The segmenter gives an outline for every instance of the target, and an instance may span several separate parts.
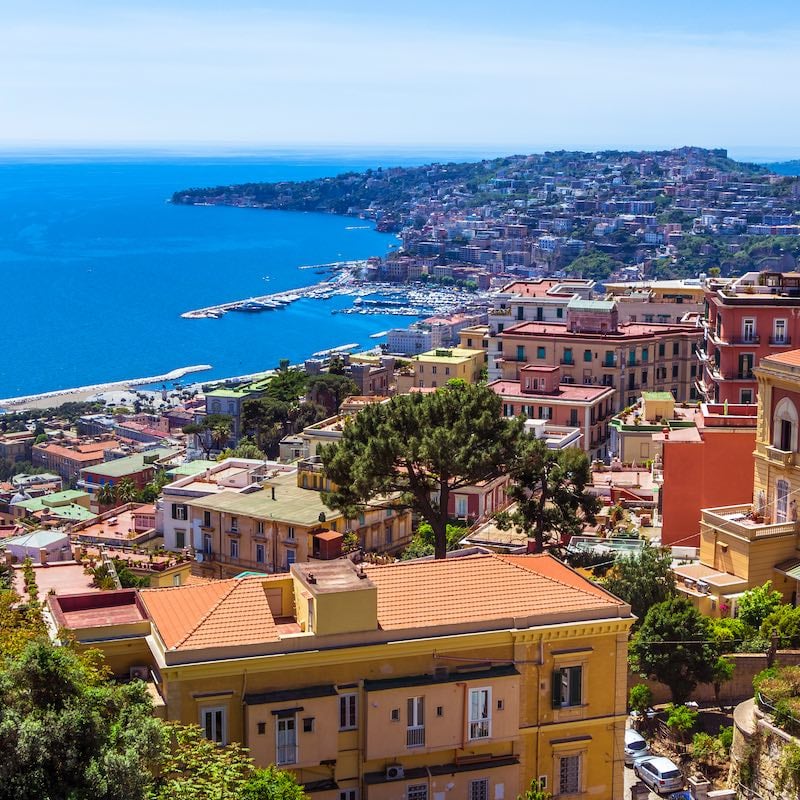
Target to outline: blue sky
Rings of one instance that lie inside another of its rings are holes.
[[[74,3],[0,0],[0,146],[200,146],[221,144],[238,148],[332,146],[500,151],[568,147],[662,147],[686,144],[726,146],[739,155],[800,155],[800,5],[795,2],[725,0],[659,3],[576,0],[557,3],[538,0],[362,2],[257,2],[253,0],[141,0],[135,2],[84,0]]]

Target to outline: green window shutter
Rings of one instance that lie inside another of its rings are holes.
[[[569,702],[570,706],[576,706],[581,705],[582,671],[582,666],[571,667],[569,671]]]
[[[561,699],[562,677],[562,671],[559,669],[553,671],[552,678],[552,708],[560,708],[562,704]]]

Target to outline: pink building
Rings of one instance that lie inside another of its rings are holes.
[[[711,284],[706,292],[705,340],[698,347],[699,363],[697,390],[701,397],[709,401],[749,404],[756,402],[756,379],[752,370],[764,357],[788,351],[800,341],[800,273],[750,272],[728,284]]]
[[[611,386],[595,385],[584,385],[562,382],[562,367],[558,365],[540,364],[528,364],[520,368],[518,380],[499,379],[488,386],[503,399],[503,416],[516,416],[521,414],[528,419],[549,420],[553,425],[577,428],[582,432],[581,447],[593,458],[603,458],[607,457],[608,423],[614,412],[615,387]]]

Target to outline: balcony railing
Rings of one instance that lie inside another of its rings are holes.
[[[791,338],[787,336],[769,336],[769,344],[775,346],[791,346]]]
[[[704,509],[701,513],[703,523],[710,526],[748,540],[759,539],[774,536],[782,536],[794,534],[797,529],[797,521],[792,521],[777,523],[760,522],[754,517],[752,504]]]
[[[469,738],[472,740],[476,739],[489,738],[490,734],[490,720],[481,720],[479,721],[473,721],[469,723]]]
[[[276,763],[279,765],[287,765],[297,763],[297,759],[298,749],[296,744],[288,744],[284,745],[278,745],[276,748]]]
[[[617,366],[617,364],[616,359],[604,359],[602,363],[604,367],[609,368],[613,368]]]
[[[728,344],[737,346],[746,345],[758,345],[760,342],[760,335],[754,334],[749,336],[729,337],[727,341]]]
[[[563,358],[559,361],[561,365],[570,366],[575,366],[576,363],[574,359],[569,359]]]
[[[779,466],[787,468],[793,466],[795,462],[795,454],[791,451],[785,451],[772,446],[759,444],[757,448],[758,453],[766,458],[771,462]]]
[[[425,745],[425,726],[411,726],[407,728],[407,748],[420,747]]]

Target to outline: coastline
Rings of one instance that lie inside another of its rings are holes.
[[[11,411],[18,411],[39,408],[56,407],[70,401],[81,401],[101,392],[125,389],[162,382],[178,380],[186,375],[212,369],[212,365],[205,364],[177,368],[161,375],[108,382],[66,389],[0,399],[0,409]]]

